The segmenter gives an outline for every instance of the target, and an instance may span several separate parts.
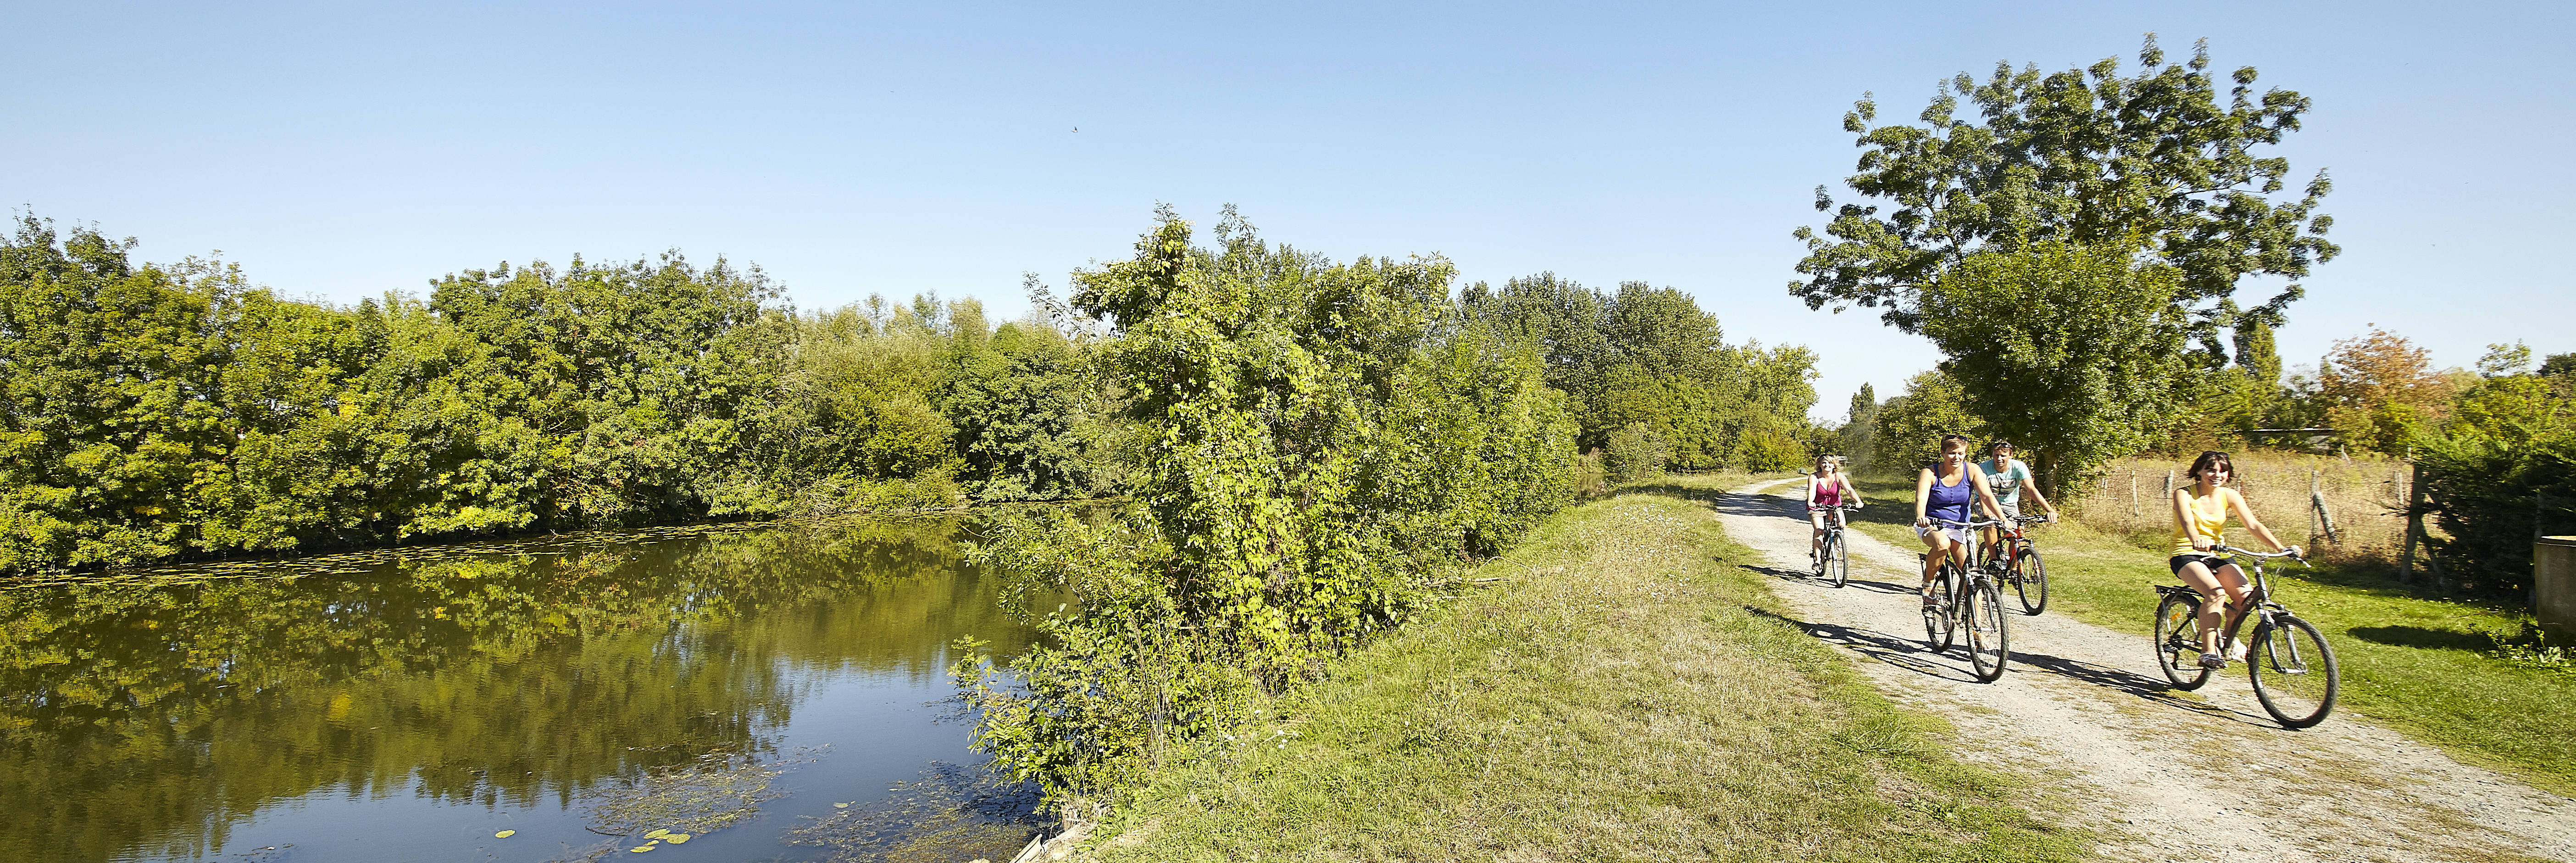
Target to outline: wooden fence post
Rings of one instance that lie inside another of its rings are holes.
[[[2340,544],[2340,535],[2322,495],[2321,486],[2321,472],[2312,470],[2311,493],[2311,502],[2316,520],[2322,524],[2323,534],[2329,542]]]
[[[2420,464],[2415,464],[2408,484],[2403,547],[2397,566],[2397,575],[2400,583],[2411,583],[2413,558],[2420,533],[2420,516],[2423,499]]]

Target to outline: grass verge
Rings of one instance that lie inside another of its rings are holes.
[[[2092,836],[2035,818],[2040,788],[1948,757],[1946,723],[1887,701],[1840,655],[1784,620],[1761,577],[1742,568],[1753,552],[1727,541],[1706,506],[1665,491],[1633,490],[1562,512],[1515,552],[1470,574],[1494,582],[1467,590],[1445,609],[1337,662],[1327,679],[1275,703],[1263,729],[1186,761],[1126,798],[1093,838],[1090,852],[1103,860],[1328,859],[2072,860],[2084,857]],[[1684,488],[1723,485],[1742,476],[1676,479]]]
[[[2513,636],[2532,618],[2520,607],[2435,595],[2396,583],[2381,569],[2356,564],[2273,571],[2275,598],[2321,628],[2335,650],[2343,677],[2337,714],[2350,711],[2437,747],[2461,760],[2507,773],[2555,794],[2576,795],[2575,672],[2516,666],[2491,656],[2494,635]],[[2052,591],[2048,612],[2138,635],[2141,655],[2146,653],[2156,596],[2149,585],[2173,583],[2161,534],[2118,535],[2074,523],[2041,528],[2033,535],[2047,565]],[[1856,483],[1872,506],[1855,514],[1852,525],[1866,534],[1910,549],[1920,545],[1911,530],[1913,482],[1910,478],[1869,478]],[[2229,542],[2261,545],[2236,529]]]

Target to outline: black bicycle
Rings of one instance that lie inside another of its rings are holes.
[[[1933,602],[1922,607],[1927,636],[1936,653],[1945,652],[1958,640],[1958,630],[1965,629],[1964,640],[1975,675],[1981,682],[1992,682],[2002,677],[2009,655],[2008,618],[2002,610],[2000,583],[1990,566],[1961,567],[1945,556],[1932,584]],[[1936,526],[1964,527],[1967,561],[1978,560],[1978,529],[2001,523],[1988,520],[1957,522],[1935,518],[1929,520]]]
[[[1829,581],[1832,586],[1840,589],[1848,583],[1848,550],[1844,536],[1845,526],[1844,514],[1856,508],[1847,504],[1830,507],[1815,507],[1810,509],[1826,509],[1834,512],[1834,517],[1828,520],[1825,534],[1811,564],[1811,576]]]
[[[2330,715],[2339,689],[2339,665],[2329,645],[2316,627],[2273,599],[2263,561],[2288,556],[2305,563],[2295,549],[2266,554],[2222,546],[2212,549],[2218,556],[2250,558],[2252,590],[2249,611],[2228,625],[2221,638],[2221,655],[2233,657],[2240,651],[2236,637],[2249,618],[2257,623],[2243,650],[2253,690],[2264,709],[2281,725],[2295,729],[2315,726]],[[2159,667],[2176,687],[2189,691],[2204,685],[2216,670],[2199,665],[2201,639],[2197,624],[2202,596],[2188,586],[2158,585],[2155,590],[2163,597],[2156,612],[2154,641]]]

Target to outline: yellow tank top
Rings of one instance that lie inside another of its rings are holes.
[[[2195,554],[2195,544],[2215,545],[2221,542],[2228,513],[2225,488],[2220,488],[2212,495],[2203,498],[2185,489],[2185,521],[2176,525],[2172,555]],[[2208,511],[2204,506],[2204,502],[2216,504],[2215,512]]]

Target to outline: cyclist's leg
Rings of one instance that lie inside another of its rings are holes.
[[[1937,577],[1941,562],[1953,553],[1955,545],[1949,540],[1946,530],[1937,526],[1919,529],[1918,536],[1927,548],[1921,578],[1920,592],[1928,599],[1932,582]]]
[[[1817,508],[1810,508],[1809,515],[1811,526],[1811,559],[1815,558],[1821,550],[1823,539],[1827,530],[1826,526],[1829,510]]]
[[[2229,562],[2214,570],[2215,581],[2223,587],[2226,603],[2224,618],[2219,625],[2222,633],[2236,624],[2237,619],[2250,609],[2251,583],[2243,570],[2235,563]]]
[[[2217,654],[2225,603],[2223,598],[2225,591],[2219,578],[2198,558],[2178,568],[2176,574],[2203,598],[2198,618],[2202,653]]]

